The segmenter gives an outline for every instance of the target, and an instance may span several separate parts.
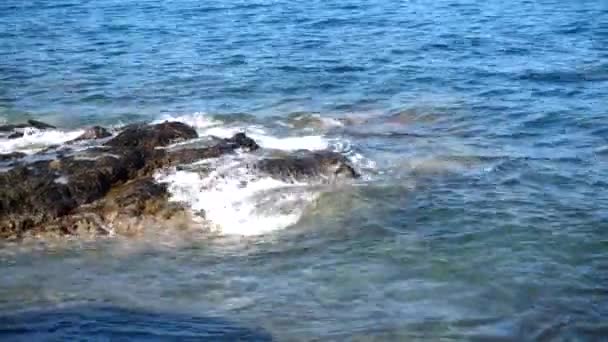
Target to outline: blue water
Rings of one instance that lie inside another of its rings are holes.
[[[608,192],[608,1],[577,0],[293,1],[137,1],[5,0],[0,3],[0,121],[20,121],[27,117],[40,118],[65,128],[156,119],[164,114],[187,115],[198,112],[228,121],[243,120],[269,125],[296,112],[312,112],[354,124],[314,133],[350,142],[350,148],[376,163],[365,186],[324,194],[318,206],[294,226],[273,234],[245,239],[185,239],[169,249],[150,242],[109,241],[53,247],[4,246],[0,255],[0,312],[22,322],[3,330],[13,337],[59,329],[59,338],[75,337],[73,328],[61,335],[62,317],[73,317],[73,311],[56,310],[56,306],[78,304],[85,316],[99,304],[163,312],[178,330],[181,313],[196,317],[219,316],[280,340],[348,340],[358,338],[385,340],[602,340],[608,336]],[[31,314],[15,314],[24,309],[55,313],[55,325],[28,326]],[[109,320],[103,331],[123,330],[111,317],[130,314],[120,308],[101,315]],[[157,316],[145,323],[159,336],[173,336],[171,323],[156,330]],[[204,324],[184,331],[205,336]],[[234,330],[232,323],[223,325],[229,337]],[[133,244],[136,251],[116,253]],[[96,334],[84,328],[81,335]]]

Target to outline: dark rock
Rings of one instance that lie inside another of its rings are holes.
[[[121,222],[131,222],[123,227],[133,227],[132,222],[152,222],[157,218],[166,218],[184,211],[180,207],[169,203],[165,186],[154,183],[150,176],[158,169],[220,156],[239,148],[251,150],[259,148],[255,142],[243,134],[237,134],[233,138],[220,140],[216,145],[210,147],[172,150],[155,148],[180,140],[196,137],[195,129],[180,123],[164,123],[151,126],[131,126],[103,146],[87,150],[85,154],[64,156],[59,154],[55,160],[42,160],[17,166],[5,172],[0,172],[0,238],[15,237],[38,233],[75,234],[82,231],[100,233],[110,230]],[[17,152],[10,155],[2,155],[1,160],[10,160],[25,156]],[[152,221],[143,220],[137,217],[142,216],[150,217]]]
[[[16,124],[0,125],[0,132],[7,132],[12,131],[17,129],[30,128],[36,128],[41,130],[50,129],[55,129],[56,127],[37,120],[28,120],[27,123]]]
[[[197,138],[199,136],[193,128],[185,124],[178,122],[164,122],[164,123],[153,125],[143,125],[139,124],[128,126],[117,136],[106,143],[107,146],[120,147],[139,147],[152,148],[160,146],[165,146],[180,141]]]
[[[15,139],[20,138],[24,136],[24,133],[22,132],[14,132],[8,136],[8,139]]]
[[[231,138],[218,140],[216,144],[212,146],[204,148],[186,148],[169,151],[165,150],[157,150],[153,151],[148,159],[147,163],[140,173],[140,175],[150,175],[152,171],[165,167],[176,166],[182,164],[189,164],[203,159],[216,158],[240,148],[245,150],[252,151],[260,148],[253,140],[241,132]]]
[[[273,177],[286,181],[293,181],[308,180],[312,178],[319,178],[327,180],[333,180],[337,178],[359,178],[359,174],[345,157],[338,153],[327,151],[312,152],[310,151],[300,151],[293,154],[278,158],[263,159],[253,166],[256,169]]]
[[[145,154],[137,150],[133,150],[112,156],[101,156],[96,159],[77,159],[73,157],[66,157],[51,161],[45,160],[23,166],[19,166],[0,174],[0,236],[19,234],[60,217],[68,214],[80,205],[92,202],[103,197],[113,185],[123,182],[136,175],[138,170],[145,165]]]
[[[50,129],[56,129],[56,127],[52,125],[40,121],[34,120],[28,120],[27,122],[30,128],[31,127],[36,128],[41,130]]]
[[[64,234],[93,235],[105,235],[116,233],[123,235],[133,235],[138,233],[143,229],[149,229],[152,225],[161,224],[175,218],[187,219],[187,213],[182,206],[169,202],[169,195],[165,185],[156,183],[152,178],[140,178],[115,187],[103,198],[90,204],[79,207],[71,215],[59,218],[55,220],[45,227],[33,232],[38,234],[43,231],[60,232]]]
[[[127,151],[121,155],[112,156],[106,155],[94,160],[80,160],[69,157],[64,159],[64,162],[60,162],[59,168],[61,176],[66,177],[69,181],[68,186],[73,197],[79,204],[83,204],[88,203],[101,197],[107,193],[113,185],[126,181],[136,176],[138,171],[145,165],[146,154],[134,149],[133,151]]]
[[[41,161],[23,166],[19,166],[0,174],[0,236],[19,234],[68,214],[81,205],[90,203],[101,198],[107,194],[113,186],[127,181],[137,175],[137,171],[145,165],[146,154],[138,150],[130,150],[113,156],[105,155],[101,156],[96,159],[77,159],[73,157],[67,157],[51,161]]]
[[[257,143],[252,139],[248,137],[243,133],[237,133],[231,138],[226,140],[227,142],[235,144],[240,148],[246,149],[249,151],[253,151],[259,149],[259,147]]]
[[[14,160],[16,159],[20,159],[26,156],[26,154],[25,153],[17,152],[11,152],[13,153],[0,154],[0,160],[1,162]]]
[[[38,224],[66,214],[77,205],[66,185],[55,182],[55,176],[51,170],[39,162],[37,167],[31,169],[24,166],[19,166],[5,173],[0,173],[0,236],[18,234]]]
[[[27,124],[9,124],[7,125],[0,125],[0,132],[10,132],[15,130],[16,129],[24,128],[29,127]]]
[[[82,135],[72,141],[92,140],[97,139],[101,139],[106,138],[112,136],[112,135],[106,128],[99,126],[94,126],[87,129],[86,130]]]

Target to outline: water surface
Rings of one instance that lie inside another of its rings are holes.
[[[244,129],[266,147],[288,149],[334,149],[354,159],[365,176],[360,182],[321,189],[292,207],[298,220],[240,222],[213,237],[195,230],[156,230],[140,238],[2,245],[0,252],[0,316],[0,333],[9,338],[71,338],[125,336],[129,338],[198,337],[292,340],[601,340],[608,335],[608,197],[605,176],[608,165],[608,5],[605,1],[449,0],[423,1],[138,1],[4,0],[0,5],[0,121],[11,122],[38,117],[64,129],[51,136],[37,133],[16,142],[0,141],[1,151],[24,150],[66,139],[71,131],[93,124],[117,126],[134,121],[176,118],[194,124],[201,133],[223,135]],[[203,207],[195,193],[188,193],[188,200]],[[102,328],[89,328],[96,321]]]

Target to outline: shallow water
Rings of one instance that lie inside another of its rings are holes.
[[[0,152],[19,150],[30,152],[77,136],[78,129],[91,124],[118,126],[133,121],[175,118],[195,125],[201,134],[224,136],[244,130],[266,149],[331,149],[346,154],[364,174],[362,180],[337,186],[269,187],[270,192],[237,200],[257,189],[250,187],[231,197],[232,183],[216,185],[217,198],[197,194],[216,179],[195,180],[173,190],[198,209],[208,209],[218,197],[227,205],[213,207],[218,231],[212,235],[195,227],[152,231],[137,239],[78,240],[4,244],[0,249],[0,335],[2,339],[120,337],[135,339],[189,338],[275,340],[601,340],[608,335],[608,196],[605,175],[608,164],[608,4],[603,1],[359,1],[131,1],[33,1],[7,0],[0,2],[0,121],[14,122],[33,117],[58,125],[64,131],[36,132],[14,141],[0,140]],[[272,205],[262,214],[254,211],[275,200],[274,196],[296,196],[285,213]],[[236,183],[244,176],[228,163],[220,164]]]

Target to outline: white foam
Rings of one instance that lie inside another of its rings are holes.
[[[371,180],[371,177],[377,168],[376,162],[368,158],[354,149],[352,144],[349,140],[345,139],[335,139],[331,140],[329,148],[331,151],[340,153],[347,157],[349,160],[358,171],[362,173],[362,180]]]
[[[256,141],[261,147],[269,149],[276,149],[290,151],[303,149],[314,150],[326,150],[329,146],[329,141],[323,137],[318,135],[302,136],[295,136],[279,137],[269,134],[266,129],[258,125],[251,125],[247,126],[220,126],[212,127],[202,130],[201,135],[209,135],[224,138],[229,138],[238,133],[243,132]]]
[[[240,126],[216,126],[210,127],[199,131],[199,135],[212,136],[223,138],[229,138],[240,132],[247,132],[247,134],[251,134],[249,133],[256,130],[260,131],[262,130],[255,127],[251,127],[247,128]]]
[[[57,177],[54,181],[55,183],[60,184],[66,185],[70,182],[69,181],[68,177],[64,176],[59,176],[61,177]]]
[[[304,149],[313,150],[324,150],[329,148],[331,142],[319,135],[297,136],[290,136],[280,137],[271,135],[267,129],[259,125],[239,123],[227,124],[209,117],[203,113],[198,112],[193,114],[176,116],[166,115],[153,123],[158,123],[166,121],[176,121],[185,123],[195,128],[200,136],[213,136],[221,138],[229,138],[238,133],[243,132],[256,141],[263,148],[284,150],[289,151]]]
[[[321,116],[320,114],[316,113],[310,114],[305,114],[298,116],[292,118],[292,121],[297,122],[303,121],[305,122],[313,118],[315,119],[320,127],[318,128],[331,128],[340,127],[344,126],[344,123],[334,118],[330,117]],[[308,129],[313,129],[316,127],[308,127]],[[293,124],[288,124],[288,126],[293,127]]]
[[[258,235],[285,228],[298,222],[308,204],[316,198],[317,194],[303,189],[304,184],[290,184],[274,179],[266,177],[259,177],[248,172],[235,157],[223,157],[218,159],[204,162],[214,164],[215,170],[207,175],[191,171],[176,171],[156,175],[157,181],[167,183],[169,191],[172,195],[171,200],[188,204],[194,212],[204,211],[205,220],[221,233],[231,235]]]
[[[28,153],[32,153],[43,149],[48,146],[62,144],[68,141],[75,139],[85,132],[82,130],[69,131],[51,130],[46,130],[42,131],[34,128],[28,128],[24,130],[24,137],[13,139],[0,139],[0,152],[6,153],[10,152],[19,151]]]
[[[278,137],[268,134],[266,130],[258,126],[252,126],[246,127],[238,126],[234,127],[215,127],[205,130],[203,134],[226,138],[232,137],[235,133],[243,132],[256,141],[261,147],[269,149],[276,149],[290,151],[303,149],[314,150],[326,150],[329,146],[329,141],[323,137],[318,135],[304,136],[296,136]]]
[[[317,118],[319,118],[325,127],[343,127],[344,125],[344,123],[335,118],[329,117],[321,117],[320,115],[316,115]]]
[[[282,229],[298,222],[308,206],[318,198],[321,190],[302,183],[294,184],[250,173],[243,165],[248,162],[246,158],[256,159],[256,155],[236,154],[199,162],[192,164],[194,170],[197,164],[212,164],[202,168],[213,171],[172,170],[157,174],[155,180],[167,184],[172,200],[188,205],[194,213],[205,213],[200,218],[222,234],[235,235],[258,235]],[[177,116],[167,116],[159,121],[172,120],[179,121],[195,127],[200,136],[213,136],[221,138],[229,138],[242,131],[256,141],[262,148],[287,151],[302,150],[331,150],[342,153],[350,157],[357,167],[364,166],[372,169],[376,165],[353,150],[349,141],[343,139],[329,138],[319,135],[276,136],[266,127],[256,124],[239,122],[233,123],[225,123],[211,119],[200,112],[191,115]]]
[[[200,112],[196,112],[196,113],[184,115],[164,115],[159,119],[154,121],[153,124],[161,123],[167,121],[175,121],[184,123],[198,130],[203,129],[214,126],[217,126],[221,124],[221,122],[210,117],[204,113]]]
[[[321,136],[308,136],[286,137],[275,137],[268,135],[254,134],[249,134],[259,145],[265,148],[285,150],[290,151],[303,149],[312,150],[326,150],[329,146],[329,141]]]

